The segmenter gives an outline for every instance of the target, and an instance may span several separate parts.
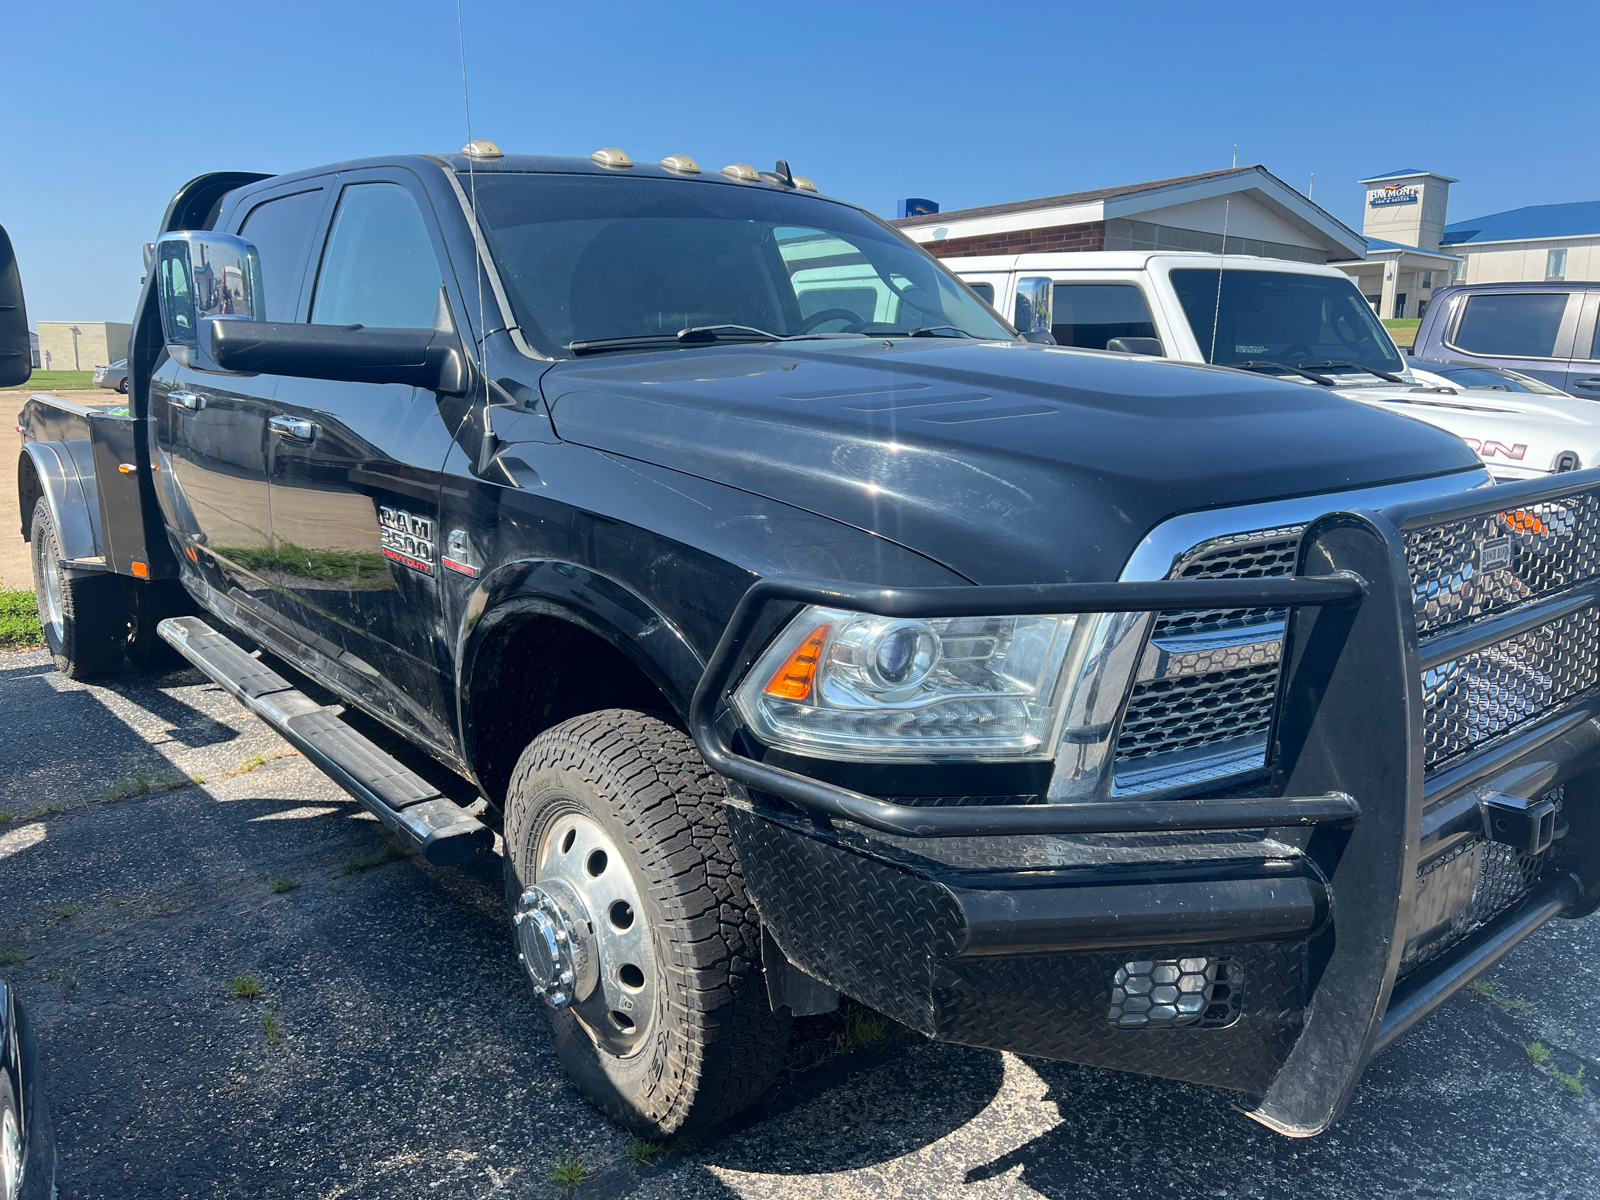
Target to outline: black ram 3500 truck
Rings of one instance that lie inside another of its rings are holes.
[[[1600,471],[1496,488],[1465,444],[1430,425],[1228,369],[1030,344],[930,257],[864,210],[822,196],[785,166],[705,173],[681,155],[647,166],[610,149],[583,160],[512,155],[480,142],[460,154],[369,159],[283,175],[208,174],[182,188],[167,212],[133,330],[127,410],[32,400],[23,416],[22,500],[51,650],[71,675],[103,673],[173,648],[251,708],[431,862],[456,862],[503,837],[508,920],[566,1069],[593,1104],[651,1136],[717,1122],[763,1093],[781,1060],[792,1016],[826,1012],[844,993],[931,1037],[1200,1082],[1242,1092],[1252,1116],[1284,1134],[1314,1135],[1335,1120],[1368,1059],[1552,916],[1584,916],[1600,904]],[[261,647],[476,783],[481,802],[457,805],[245,649]]]

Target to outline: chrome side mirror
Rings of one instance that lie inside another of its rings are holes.
[[[183,231],[164,234],[156,244],[157,283],[164,338],[169,355],[181,365],[201,371],[222,372],[212,355],[209,334],[203,323],[212,320],[260,320],[265,316],[259,256],[253,244],[237,236],[200,231]]]
[[[1015,305],[1015,327],[1022,336],[1037,331],[1049,332],[1053,323],[1052,318],[1053,280],[1046,277],[1030,277],[1018,279]]]

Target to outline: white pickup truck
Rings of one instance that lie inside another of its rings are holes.
[[[1498,480],[1523,479],[1600,464],[1600,409],[1594,401],[1564,396],[1447,386],[1437,377],[1413,372],[1348,276],[1336,268],[1240,255],[1138,251],[1030,254],[945,259],[947,265],[1025,333],[1048,330],[1060,346],[1149,356],[1256,371],[1335,390],[1343,396],[1437,425],[1467,440]]]

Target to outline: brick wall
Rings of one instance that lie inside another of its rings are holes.
[[[1098,251],[1104,248],[1105,222],[1099,221],[1074,225],[954,238],[920,243],[922,247],[938,257],[956,257],[1044,252],[1073,252]]]

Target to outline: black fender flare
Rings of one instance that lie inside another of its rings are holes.
[[[629,587],[587,566],[559,560],[533,559],[506,563],[483,577],[472,593],[455,640],[457,723],[464,756],[471,763],[474,721],[470,700],[477,654],[506,621],[528,616],[548,616],[569,622],[604,640],[632,661],[662,693],[680,721],[687,722],[691,698],[704,669],[704,660],[673,622]]]

